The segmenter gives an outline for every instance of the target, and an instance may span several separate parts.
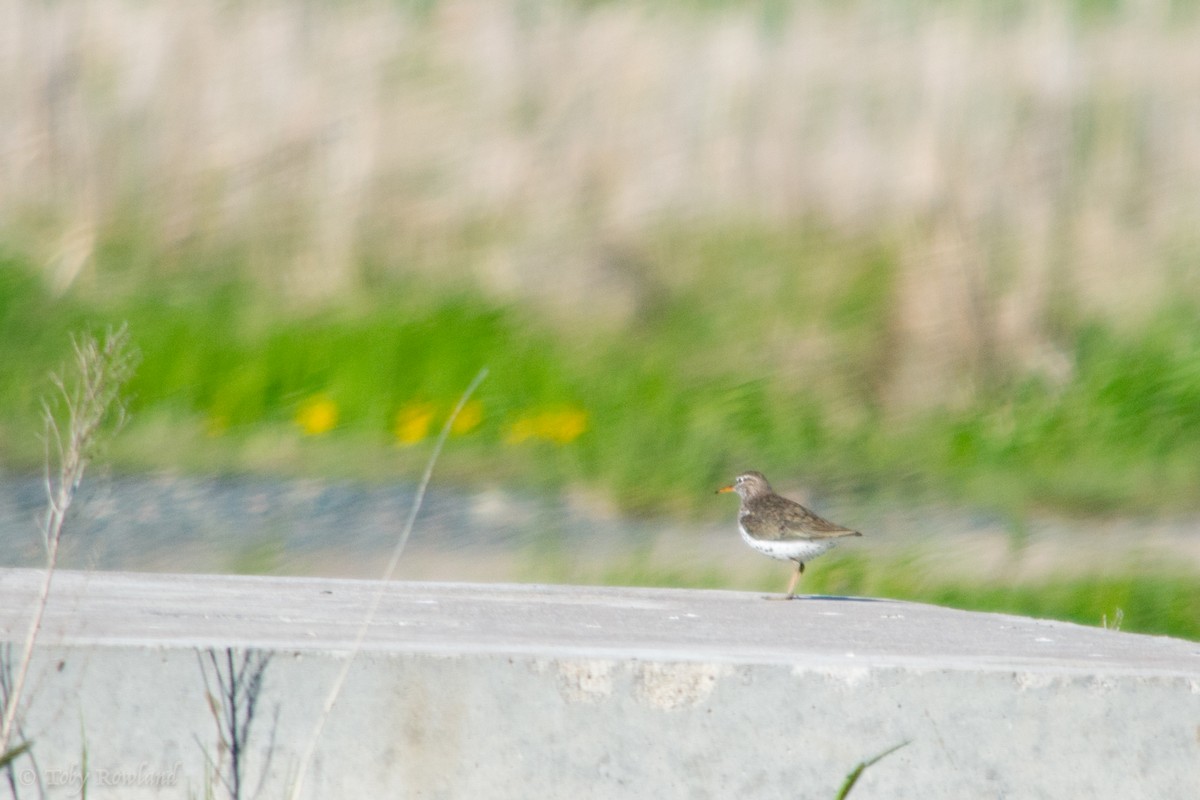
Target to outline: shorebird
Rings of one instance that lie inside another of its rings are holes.
[[[765,476],[755,470],[739,474],[732,484],[718,489],[716,493],[735,492],[739,495],[738,527],[745,542],[756,550],[775,559],[793,561],[797,564],[784,596],[770,598],[790,600],[794,597],[794,590],[806,562],[823,554],[835,546],[842,538],[863,535],[857,531],[840,526],[821,517],[800,504],[774,493]]]

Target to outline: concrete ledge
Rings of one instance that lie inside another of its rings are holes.
[[[1058,623],[867,598],[806,598],[784,604],[734,592],[396,582],[390,586],[322,737],[307,785],[307,797],[785,797],[830,798],[855,764],[903,741],[911,743],[864,773],[853,798],[1084,797],[1200,798],[1200,644]],[[41,779],[50,797],[76,796],[86,747],[90,798],[203,797],[207,759],[219,759],[216,725],[205,691],[216,694],[221,680],[207,654],[268,653],[244,761],[245,796],[284,797],[329,687],[345,658],[377,583],[338,580],[59,572],[30,685],[26,733],[35,743],[36,767],[21,759],[18,780]],[[41,575],[33,570],[0,570],[0,639],[20,643]]]

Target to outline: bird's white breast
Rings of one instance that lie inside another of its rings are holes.
[[[822,555],[836,545],[837,539],[826,539],[809,541],[803,540],[762,540],[751,537],[739,522],[739,530],[744,541],[754,549],[766,555],[776,559],[797,561],[802,563]]]

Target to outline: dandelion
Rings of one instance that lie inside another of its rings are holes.
[[[455,435],[464,435],[472,431],[481,424],[483,416],[483,408],[480,402],[473,400],[464,405],[451,425],[451,433]]]
[[[295,422],[305,435],[314,436],[326,433],[337,425],[339,413],[338,407],[334,401],[323,395],[318,395],[310,398],[300,405],[295,417]]]
[[[519,444],[529,440],[542,440],[564,445],[575,440],[587,430],[587,413],[581,409],[565,408],[544,411],[521,417],[510,426],[505,440],[511,444]]]
[[[402,445],[410,445],[421,441],[428,435],[434,416],[434,407],[428,403],[413,403],[399,410],[396,415],[393,427],[393,433],[398,443]]]

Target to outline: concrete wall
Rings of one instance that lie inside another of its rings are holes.
[[[410,583],[389,585],[316,749],[305,797],[533,798],[688,797],[832,798],[854,765],[904,741],[909,744],[866,770],[853,798],[1200,797],[1200,644],[1043,621],[887,601],[811,597],[785,603],[733,592]],[[210,708],[231,650],[236,672],[248,651],[267,658],[244,755],[242,797],[285,797],[327,693],[349,652],[378,584],[348,580],[59,573],[33,672],[26,726],[36,760],[16,763],[16,781],[41,780],[50,797],[77,796],[86,758],[90,798],[204,797],[210,760],[230,761],[217,743],[217,715]],[[31,570],[0,570],[0,639],[20,641],[39,575]],[[36,787],[20,787],[20,797],[37,797]]]

